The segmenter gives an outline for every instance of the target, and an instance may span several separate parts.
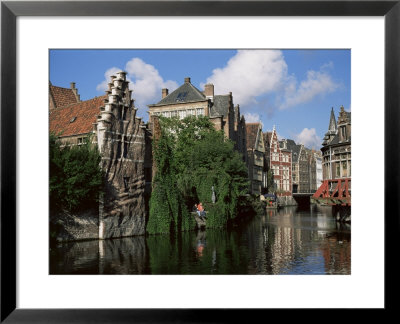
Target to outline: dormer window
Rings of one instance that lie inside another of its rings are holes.
[[[341,136],[344,141],[345,140],[347,139],[346,128],[346,126],[342,126],[341,128],[340,126]]]

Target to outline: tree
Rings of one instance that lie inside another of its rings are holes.
[[[191,117],[181,120],[174,118],[160,118],[161,132],[161,137],[157,142],[153,143],[157,168],[157,173],[154,180],[152,196],[150,202],[150,211],[148,227],[148,233],[157,233],[162,228],[164,233],[168,227],[180,230],[187,230],[194,226],[193,218],[189,216],[189,211],[194,203],[203,202],[208,213],[207,227],[225,226],[228,221],[236,217],[239,198],[246,192],[248,184],[246,167],[239,154],[235,151],[233,142],[225,138],[222,131],[216,131],[212,124],[207,117]],[[214,187],[216,195],[216,203],[212,205],[212,187]],[[158,222],[166,222],[162,226]]]
[[[49,184],[50,210],[55,210],[66,209],[70,211],[74,211],[91,207],[98,201],[98,197],[103,187],[103,173],[99,166],[101,158],[96,146],[90,142],[90,138],[87,138],[84,144],[77,146],[67,146],[61,147],[60,142],[54,134],[50,134],[49,141],[49,153],[50,175]]]

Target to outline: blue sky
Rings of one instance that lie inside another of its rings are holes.
[[[351,50],[166,50],[50,50],[50,80],[53,85],[69,88],[71,82],[75,82],[82,100],[86,100],[103,94],[110,75],[119,70],[126,70],[139,116],[147,120],[147,105],[157,103],[161,98],[161,88],[168,88],[171,92],[182,84],[185,77],[190,77],[192,84],[202,91],[205,83],[214,83],[215,94],[225,94],[232,92],[235,105],[239,104],[247,122],[262,121],[264,131],[271,130],[275,124],[279,137],[290,138],[311,148],[320,148],[323,136],[327,130],[331,107],[333,107],[337,117],[341,104],[349,112],[351,108]]]

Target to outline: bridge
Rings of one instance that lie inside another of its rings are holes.
[[[315,193],[310,199],[310,202],[322,205],[341,206],[351,206],[351,178],[343,178],[341,179],[332,179],[324,180],[322,184]]]

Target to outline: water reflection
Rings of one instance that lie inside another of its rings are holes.
[[[50,249],[50,273],[55,274],[205,274],[351,274],[351,226],[338,223],[334,220],[330,208],[313,206],[304,210],[293,207],[288,207],[278,210],[268,210],[265,215],[256,217],[247,224],[229,231],[221,229],[182,233],[176,237],[165,235],[155,235],[147,237],[136,237],[99,241],[90,241],[61,244]]]

